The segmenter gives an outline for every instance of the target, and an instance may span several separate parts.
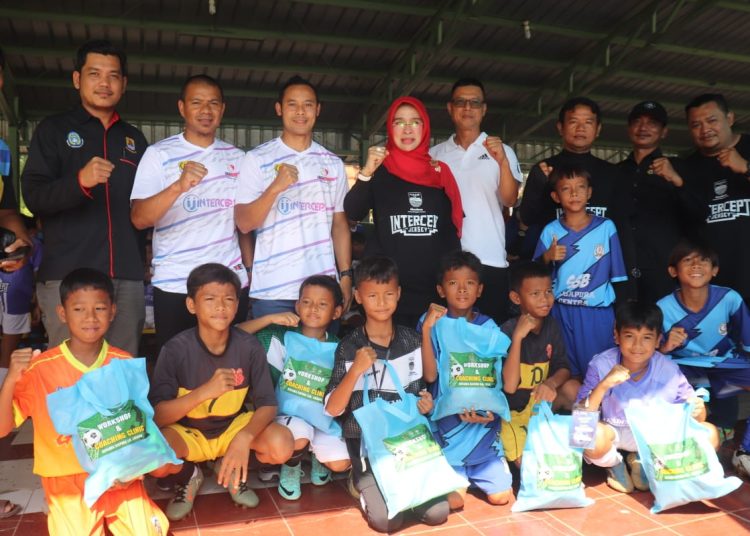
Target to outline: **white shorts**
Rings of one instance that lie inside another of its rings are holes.
[[[6,313],[4,307],[0,307],[0,324],[2,327],[2,333],[10,335],[19,334],[25,334],[31,332],[31,317],[30,313],[20,314],[12,314]]]
[[[325,433],[315,428],[299,417],[281,415],[276,417],[276,422],[290,429],[295,440],[302,439],[306,439],[309,441],[311,450],[317,459],[322,463],[344,460],[348,460],[349,456],[345,441],[342,437]]]
[[[584,458],[587,463],[596,465],[602,467],[612,467],[622,461],[622,457],[618,451],[621,450],[629,452],[637,452],[637,445],[631,430],[628,426],[622,427],[618,427],[608,423],[603,423],[614,431],[615,436],[612,443],[612,448],[600,458],[596,459],[589,458],[584,452]]]

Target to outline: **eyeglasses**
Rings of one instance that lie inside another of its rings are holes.
[[[393,123],[393,127],[402,129],[406,127],[422,127],[424,122],[420,119],[414,119],[410,121],[396,120]]]
[[[479,99],[468,99],[458,98],[451,101],[453,105],[459,108],[464,108],[468,105],[471,109],[480,109],[485,102]]]

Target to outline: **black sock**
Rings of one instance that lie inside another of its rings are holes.
[[[182,467],[179,472],[168,476],[161,480],[166,484],[171,486],[180,485],[187,485],[194,472],[197,467],[195,463],[184,461]]]
[[[301,459],[307,448],[303,448],[305,449],[295,450],[290,458],[284,464],[291,467],[295,467],[299,465],[301,461]]]

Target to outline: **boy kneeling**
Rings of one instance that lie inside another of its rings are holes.
[[[661,311],[655,304],[628,302],[618,308],[615,321],[615,341],[618,346],[596,355],[591,361],[583,384],[579,392],[577,403],[590,411],[600,410],[601,414],[596,433],[595,448],[584,450],[584,458],[587,462],[607,469],[607,483],[611,488],[624,493],[631,493],[635,488],[648,491],[649,485],[637,453],[637,446],[625,415],[625,409],[636,400],[645,405],[651,400],[661,400],[668,403],[695,402],[693,417],[709,429],[711,444],[718,449],[718,433],[712,424],[705,422],[706,409],[702,399],[695,396],[695,392],[676,364],[656,350],[660,340],[663,319]],[[626,460],[631,469],[629,473],[619,450],[627,451]]]
[[[273,422],[276,415],[277,405],[265,355],[260,344],[255,337],[230,325],[237,311],[240,282],[236,274],[221,264],[210,263],[195,268],[188,277],[186,306],[197,318],[197,327],[185,331],[172,338],[161,350],[153,376],[150,397],[155,410],[154,419],[177,456],[186,462],[181,466],[168,466],[154,476],[170,476],[162,481],[175,487],[175,496],[168,504],[166,514],[169,519],[178,520],[189,515],[203,480],[203,475],[196,463],[223,457],[218,472],[218,484],[228,487],[232,501],[243,507],[256,507],[259,497],[247,486],[248,462],[251,449],[262,463],[283,464],[293,453],[293,439],[288,429]],[[244,405],[249,396],[256,411],[245,411]]]

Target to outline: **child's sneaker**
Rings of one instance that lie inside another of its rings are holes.
[[[627,463],[630,467],[630,474],[633,485],[635,488],[641,491],[648,491],[650,487],[646,474],[640,459],[638,453],[632,452],[626,456]]]
[[[360,500],[360,492],[356,488],[354,484],[353,470],[350,470],[347,480],[347,490],[351,497],[356,500]]]
[[[302,472],[301,463],[295,466],[281,465],[278,489],[279,494],[286,500],[298,500],[301,496],[301,480]]]
[[[259,499],[256,493],[250,488],[248,486],[246,482],[241,482],[239,487],[235,488],[231,484],[229,487],[230,497],[236,504],[244,508],[255,508],[259,503]]]
[[[204,479],[203,473],[199,467],[195,466],[194,472],[187,484],[175,486],[175,495],[169,502],[166,508],[165,513],[168,519],[172,521],[178,521],[189,515],[192,509],[195,498],[203,483]]]
[[[633,482],[628,472],[624,461],[621,461],[617,466],[606,468],[607,474],[607,484],[613,489],[625,493],[631,493],[634,489]]]
[[[717,427],[718,432],[719,436],[719,442],[720,446],[726,446],[733,442],[735,436],[735,432],[733,428],[729,427]]]
[[[311,460],[311,472],[310,477],[312,485],[321,486],[327,484],[332,480],[332,473],[325,465],[319,462],[315,455],[312,455]]]
[[[746,452],[741,449],[739,449],[734,452],[732,459],[732,464],[739,477],[750,478],[750,453]]]
[[[266,483],[270,482],[275,479],[279,479],[280,474],[279,465],[264,465],[258,468],[258,479],[262,482]]]

